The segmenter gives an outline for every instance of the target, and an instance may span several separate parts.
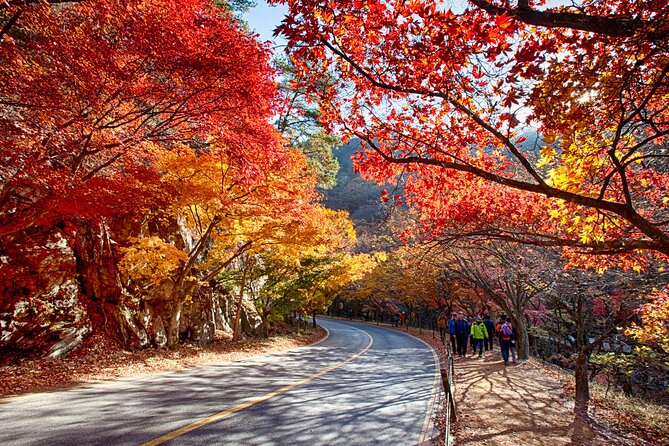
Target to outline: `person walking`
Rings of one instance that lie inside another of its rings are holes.
[[[470,335],[473,341],[474,347],[474,356],[477,348],[479,350],[478,357],[482,359],[484,343],[484,339],[488,339],[488,333],[487,329],[480,316],[477,315],[471,327]]]
[[[473,325],[474,321],[474,317],[469,317],[467,318],[468,324],[467,332],[469,336],[469,345],[472,351],[472,353],[475,353],[476,349],[476,347],[474,339],[471,335],[471,329]]]
[[[485,315],[483,321],[487,331],[488,335],[484,340],[485,350],[489,351],[493,349],[493,341],[494,337],[495,325],[493,321],[491,320],[489,315]]]
[[[456,337],[455,324],[457,320],[457,313],[452,311],[451,316],[448,322],[448,330],[450,338],[451,346],[451,351],[454,356],[457,350],[457,344]]]
[[[513,329],[509,318],[509,323],[505,320],[503,324],[501,324],[500,331],[500,345],[502,357],[505,365],[508,365],[509,359],[509,353],[511,346],[511,342],[513,335]]]
[[[438,319],[438,325],[440,337],[442,344],[445,344],[445,335],[448,328],[448,322],[443,312],[439,314]]]
[[[510,356],[514,365],[517,361],[516,346],[516,337],[517,333],[515,327],[512,323],[511,319],[507,317],[506,321],[507,325],[511,328],[511,337],[509,341],[509,348]]]
[[[468,325],[466,320],[462,312],[458,312],[458,318],[455,325],[455,329],[457,341],[457,350],[458,356],[462,357],[466,355],[467,345]]]

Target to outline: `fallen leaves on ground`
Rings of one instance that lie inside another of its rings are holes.
[[[174,350],[156,349],[152,348],[132,352],[124,350],[113,340],[103,335],[97,334],[88,338],[83,345],[65,358],[57,359],[18,359],[10,357],[0,358],[0,397],[4,397],[35,392],[56,390],[74,386],[78,384],[122,378],[134,377],[215,363],[235,361],[254,356],[273,353],[311,344],[325,337],[325,331],[320,327],[315,331],[296,334],[277,336],[266,339],[249,338],[234,342],[220,336],[208,347],[200,347],[192,345],[182,345]]]

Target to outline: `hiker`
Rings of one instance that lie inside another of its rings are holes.
[[[469,336],[469,346],[473,353],[475,353],[476,349],[476,344],[474,339],[471,335],[471,330],[474,322],[474,318],[470,316],[470,317],[467,318],[468,324],[467,332]]]
[[[511,338],[509,342],[509,348],[513,364],[516,364],[517,355],[516,352],[516,340],[517,332],[510,318],[506,318],[506,322],[511,328]]]
[[[483,321],[487,331],[488,335],[484,340],[485,350],[489,351],[493,349],[493,342],[495,326],[489,315],[485,315]]]
[[[400,315],[399,321],[399,325],[402,326],[405,324],[407,317],[405,312],[401,312]]]
[[[472,323],[470,334],[474,344],[474,350],[473,354],[476,354],[477,347],[479,351],[478,357],[482,358],[483,353],[484,339],[488,339],[488,330],[478,314],[475,318],[473,325]]]
[[[464,316],[461,310],[458,314],[458,319],[455,324],[455,329],[457,341],[457,350],[458,356],[462,357],[466,354],[468,329],[467,321]]]
[[[438,321],[438,325],[440,337],[442,344],[445,344],[445,335],[448,328],[448,324],[447,320],[443,312],[439,314]]]
[[[506,315],[502,314],[499,318],[495,326],[495,335],[497,338],[501,349],[501,326],[504,324],[506,319]]]
[[[513,328],[510,322],[510,319],[506,319],[500,328],[500,345],[502,357],[504,361],[504,365],[508,365],[509,359],[509,353],[511,346],[511,341],[513,338]],[[515,362],[515,356],[514,358],[514,364]]]
[[[450,338],[451,346],[451,350],[452,354],[455,354],[457,350],[456,349],[457,342],[456,341],[456,337],[455,324],[457,320],[457,312],[452,312],[451,317],[448,322],[448,329]]]

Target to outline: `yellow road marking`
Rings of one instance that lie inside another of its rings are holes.
[[[373,339],[366,331],[351,327],[366,334],[369,338],[369,343],[364,349],[349,358],[324,369],[317,373],[300,380],[294,382],[278,389],[258,397],[253,398],[245,402],[232,407],[226,410],[200,420],[168,433],[162,436],[144,443],[140,446],[157,446],[208,424],[214,423],[235,413],[261,402],[265,401],[285,392],[322,376],[329,372],[338,368],[358,358],[370,349],[373,343]]]

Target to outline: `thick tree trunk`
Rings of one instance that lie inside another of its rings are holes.
[[[167,332],[167,345],[170,349],[175,347],[179,342],[179,334],[180,322],[183,309],[183,303],[180,299],[176,304],[172,311],[170,318],[169,328]]]
[[[529,358],[530,346],[529,337],[526,320],[524,316],[521,316],[519,320],[518,329],[518,333],[519,337],[518,342],[518,358],[521,360],[528,360]]]
[[[574,414],[584,419],[588,417],[589,395],[589,378],[588,374],[589,362],[589,354],[583,351],[576,356],[575,365],[575,399]]]
[[[241,314],[244,292],[246,281],[248,268],[244,265],[243,269],[238,300],[237,305],[234,324],[233,329],[233,341],[237,341],[239,337]]]

